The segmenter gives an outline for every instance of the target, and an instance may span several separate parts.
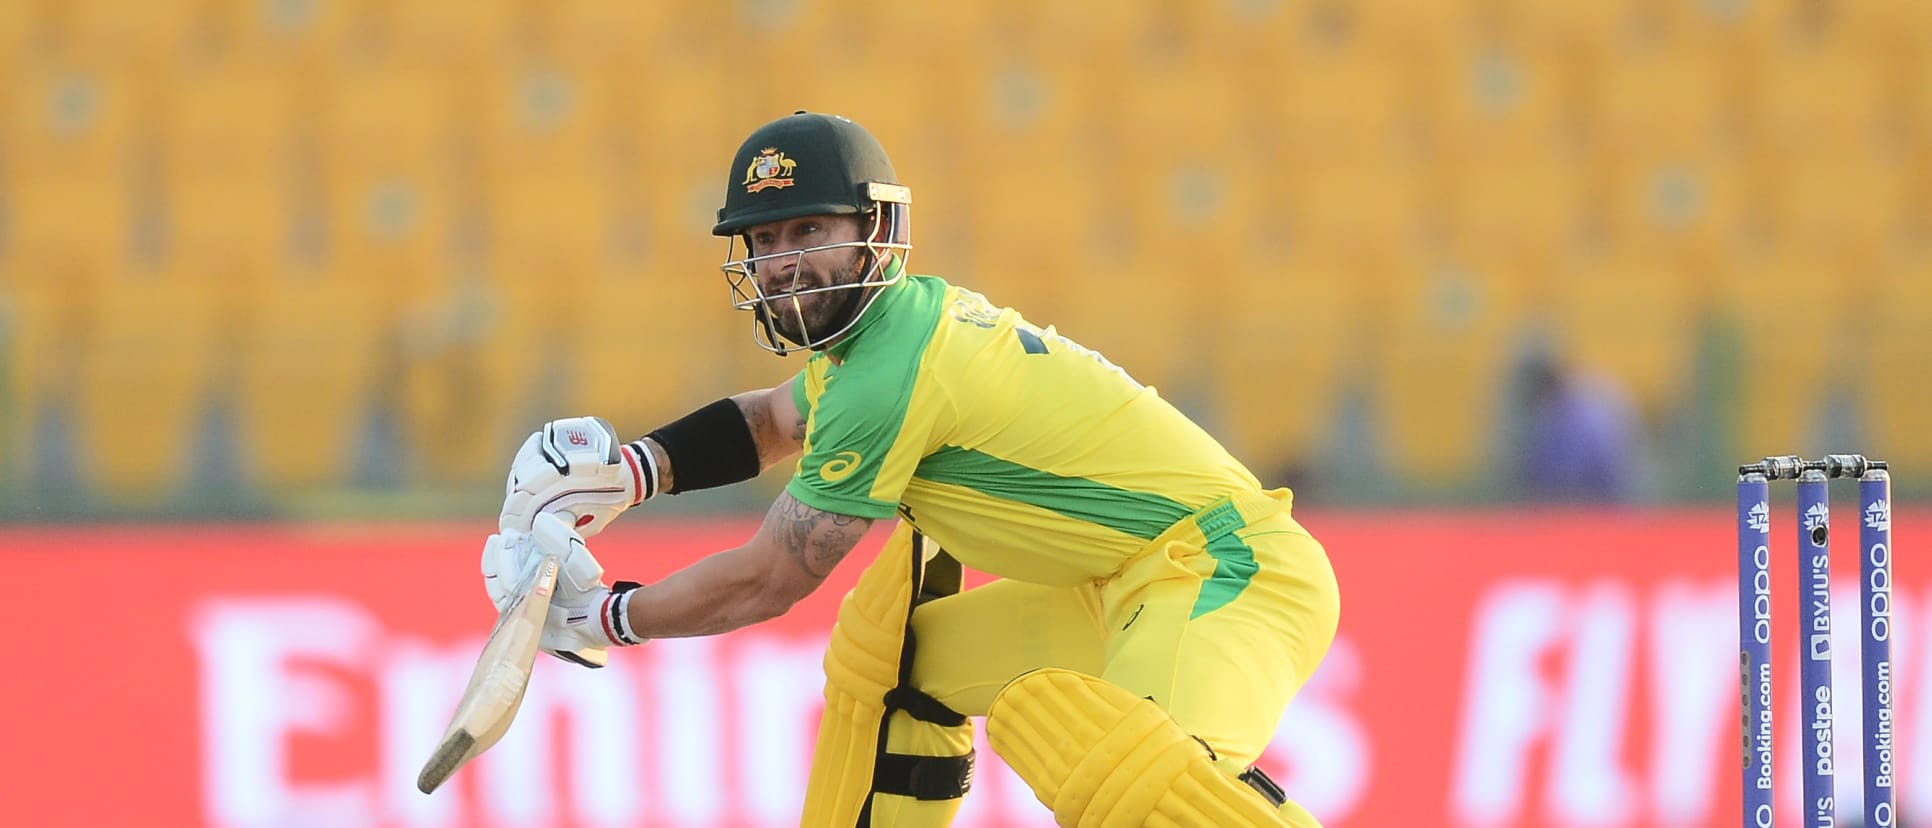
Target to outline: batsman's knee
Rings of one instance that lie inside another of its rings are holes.
[[[1045,669],[1025,674],[1008,685],[994,701],[986,718],[987,737],[994,750],[1054,813],[1058,824],[1067,828],[1108,828],[1154,824],[1227,828],[1238,826],[1287,826],[1319,828],[1318,824],[1294,803],[1264,796],[1262,787],[1232,778],[1215,767],[1210,750],[1185,732],[1159,706],[1099,678],[1067,670]]]

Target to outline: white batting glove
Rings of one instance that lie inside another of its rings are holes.
[[[514,597],[511,593],[533,562],[536,551],[534,534],[507,531],[487,537],[482,553],[481,567],[486,592],[498,612],[503,611]],[[603,568],[587,548],[581,546],[568,556],[562,558],[553,600],[570,600],[601,586]]]
[[[540,513],[535,520],[536,531],[532,533],[508,532],[490,535],[482,551],[481,568],[487,595],[500,613],[514,600],[514,592],[542,549],[558,555],[560,564],[546,629],[539,647],[557,658],[585,667],[598,668],[607,664],[607,647],[640,643],[633,637],[616,644],[612,635],[592,635],[575,631],[587,621],[601,624],[603,619],[619,620],[588,609],[612,610],[608,602],[638,585],[620,581],[614,589],[601,583],[603,569],[585,545],[581,536],[556,514]]]
[[[598,668],[608,664],[608,648],[634,646],[643,642],[631,634],[626,615],[628,603],[639,583],[619,582],[611,588],[599,587],[578,597],[568,605],[553,600],[540,642],[540,649],[559,658],[585,667]]]
[[[606,666],[608,648],[635,645],[643,642],[630,632],[627,614],[628,603],[638,585],[632,582],[619,582],[610,588],[593,579],[587,586],[574,583],[566,589],[560,568],[558,587],[553,596],[539,648],[561,659],[592,668]],[[555,555],[564,561],[594,560],[581,535],[560,518],[543,512],[535,519],[534,546],[538,553]],[[579,575],[588,570],[580,564],[574,564]]]
[[[552,421],[526,439],[511,464],[499,526],[503,531],[532,532],[536,515],[543,513],[567,513],[574,516],[574,527],[583,538],[595,535],[625,510],[657,494],[659,477],[653,456],[641,443],[621,444],[611,424],[596,417],[576,417]]]

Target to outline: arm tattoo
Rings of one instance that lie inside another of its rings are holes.
[[[735,400],[746,420],[748,428],[755,434],[762,432],[768,427],[768,419],[763,407],[755,397],[747,397]]]
[[[787,553],[808,575],[821,580],[828,576],[842,559],[858,542],[873,523],[872,519],[821,511],[798,501],[788,493],[781,493],[773,505],[766,521],[773,526],[775,536]]]
[[[769,437],[768,432],[771,426],[769,413],[756,394],[745,394],[733,398],[746,419],[747,427],[753,436],[759,459],[761,470],[769,468],[782,458],[781,451]]]

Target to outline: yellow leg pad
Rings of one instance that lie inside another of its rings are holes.
[[[874,798],[871,825],[901,825],[917,828],[949,825],[960,800],[926,800],[872,793],[880,727],[886,713],[885,694],[898,685],[913,586],[913,534],[909,525],[902,523],[842,602],[824,660],[825,700],[801,820],[802,826],[856,826],[869,797]],[[888,749],[895,753],[932,756],[962,756],[972,751],[972,726],[942,727],[895,712],[888,733]]]
[[[854,826],[871,790],[879,727],[884,713],[883,695],[897,684],[903,633],[911,599],[910,527],[902,523],[842,602],[824,659],[825,699],[801,821],[803,825]]]
[[[986,719],[990,745],[1054,813],[1057,823],[1065,828],[1131,828],[1135,826],[1199,826],[1205,828],[1290,825],[1257,791],[1215,769],[1203,744],[1188,736],[1158,705],[1095,677],[1061,669],[1044,669],[1027,674],[1009,684],[994,701]]]

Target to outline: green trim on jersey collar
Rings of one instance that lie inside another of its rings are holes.
[[[904,257],[895,254],[885,267],[885,278],[898,280],[880,289],[881,293],[864,312],[856,325],[840,337],[837,342],[823,351],[828,355],[843,361],[853,342],[866,330],[873,325],[889,311],[889,306],[899,303],[900,297],[905,294],[906,278],[900,278],[904,265]]]

